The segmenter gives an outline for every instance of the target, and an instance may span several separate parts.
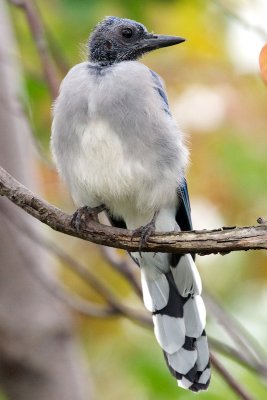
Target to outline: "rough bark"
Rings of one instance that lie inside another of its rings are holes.
[[[10,400],[90,400],[84,365],[77,342],[74,337],[71,316],[65,306],[51,295],[33,275],[37,269],[39,274],[48,274],[48,265],[51,261],[40,247],[31,242],[9,221],[2,215],[7,213],[34,233],[41,228],[35,221],[6,199],[0,198],[0,385]],[[18,101],[19,83],[18,59],[11,25],[5,2],[0,1],[0,162],[7,170],[32,189],[37,190],[35,183],[33,147],[31,142],[29,128]],[[53,272],[49,274],[49,279],[55,280]]]

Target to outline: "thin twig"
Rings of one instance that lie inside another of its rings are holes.
[[[214,298],[209,295],[205,294],[204,299],[207,306],[212,313],[216,320],[222,325],[229,336],[234,340],[235,344],[239,347],[243,354],[247,359],[250,363],[259,364],[259,362],[262,367],[262,372],[264,372],[266,379],[267,373],[266,357],[264,354],[264,350],[260,348],[259,344],[255,342],[246,330],[238,322],[235,318],[225,311],[222,307]]]
[[[105,285],[92,274],[90,270],[85,268],[82,264],[78,262],[68,255],[63,251],[57,247],[51,242],[46,241],[46,246],[48,250],[52,250],[60,259],[66,263],[66,266],[75,272],[99,294],[105,299],[110,306],[119,313],[132,320],[142,325],[148,326],[152,326],[152,321],[150,315],[138,310],[133,309],[120,302]]]
[[[63,261],[67,267],[77,274],[80,277],[99,294],[100,294],[110,307],[101,309],[99,305],[88,303],[88,307],[86,301],[78,297],[71,299],[71,298],[63,287],[61,288],[53,287],[47,283],[48,289],[63,300],[77,311],[88,316],[100,317],[104,317],[116,315],[122,315],[143,326],[152,327],[152,321],[150,315],[141,311],[129,307],[121,303],[119,299],[93,274],[79,262],[74,259],[51,241],[34,232],[34,235],[24,223],[23,226],[13,219],[9,212],[5,208],[5,213],[2,212],[2,216],[10,221],[18,229],[28,236],[27,237],[46,250],[55,255]],[[38,276],[40,281],[42,277]]]
[[[238,14],[234,12],[234,11],[219,0],[213,0],[213,4],[214,2],[223,12],[226,16],[237,22],[241,25],[246,29],[255,32],[265,43],[267,40],[267,32],[262,28],[258,26],[252,24],[247,21]]]
[[[213,366],[217,371],[223,378],[227,384],[231,387],[234,392],[238,394],[239,398],[245,400],[254,400],[254,398],[244,389],[240,383],[236,381],[232,375],[228,372],[217,358],[212,352],[210,356],[211,357],[211,361]]]
[[[12,4],[16,6],[21,8],[24,12],[26,16],[36,48],[37,49],[42,66],[45,81],[46,81],[52,98],[55,99],[58,94],[59,82],[54,64],[49,52],[44,32],[42,21],[37,9],[36,5],[30,0],[9,0]]]
[[[104,259],[109,263],[111,267],[125,277],[127,281],[129,281],[132,287],[140,299],[141,297],[142,299],[142,291],[140,283],[135,274],[131,264],[130,263],[130,258],[126,259],[121,257],[117,254],[115,249],[109,247],[101,246],[101,253]]]
[[[266,373],[266,367],[260,363],[255,361],[249,360],[239,351],[231,346],[216,339],[210,336],[209,337],[209,342],[210,348],[219,353],[223,355],[251,371],[257,374],[258,374],[266,381],[267,376]]]
[[[60,71],[63,75],[66,75],[70,68],[71,67],[66,59],[61,47],[54,35],[50,29],[49,25],[48,27],[43,21],[43,25],[45,29],[47,41],[54,61]]]
[[[72,292],[67,288],[57,281],[53,281],[49,279],[39,270],[35,268],[30,271],[33,275],[44,287],[49,292],[55,297],[64,303],[69,307],[76,312],[80,314],[88,317],[99,318],[107,318],[117,316],[120,314],[117,310],[112,307],[108,305],[104,305],[93,303],[88,300],[83,299]]]
[[[36,266],[28,262],[22,264],[26,266],[28,270],[34,278],[38,280],[45,289],[55,297],[63,302],[77,312],[87,316],[101,318],[106,318],[117,314],[117,311],[113,308],[109,306],[104,306],[84,300],[72,293],[65,287],[46,273]],[[18,250],[22,258],[26,258],[28,254],[24,251],[27,246],[22,242],[26,240],[31,240],[35,236],[32,232],[31,238],[28,234],[31,230],[24,224],[26,231],[24,230],[27,234],[28,235],[21,235],[21,241],[17,242]],[[18,229],[18,225],[14,224],[14,220],[7,217],[5,213],[4,214],[0,208],[1,215],[7,222],[6,229],[10,230],[10,237],[14,237],[14,230]]]

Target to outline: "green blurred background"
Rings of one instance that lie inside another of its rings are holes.
[[[44,21],[47,38],[51,49],[61,66],[58,70],[59,79],[63,78],[64,70],[85,59],[87,38],[94,25],[106,15],[115,15],[138,20],[154,32],[177,35],[187,38],[187,42],[180,46],[160,50],[146,56],[142,61],[162,76],[166,83],[172,112],[187,135],[191,153],[191,164],[187,174],[192,205],[193,221],[196,228],[216,228],[221,226],[254,225],[259,216],[267,216],[267,88],[262,81],[258,69],[258,57],[260,49],[267,40],[267,7],[265,1],[153,0],[109,0],[38,0],[37,4]],[[178,388],[175,381],[169,374],[153,333],[122,318],[105,320],[91,319],[76,315],[75,319],[90,372],[97,399],[120,400],[152,400],[194,399],[195,395]],[[267,253],[262,250],[196,258],[205,286],[231,314],[235,316],[266,350],[267,344],[267,295],[266,291],[267,269]],[[41,156],[38,162],[44,197],[66,210],[73,211],[74,207],[66,190],[59,182],[55,171],[51,168],[49,146],[52,101],[42,74],[40,62],[24,14],[18,9],[11,7],[20,49],[19,58],[24,74],[23,100]],[[102,258],[97,246],[53,233],[49,229],[46,233],[99,276],[128,304],[142,308],[141,303],[127,282],[110,268]],[[227,368],[257,399],[267,399],[266,385],[253,373],[224,358],[219,357]],[[102,302],[98,295],[58,262],[60,274],[65,283],[86,299]],[[238,398],[215,371],[209,391],[197,396],[201,399],[234,399]],[[228,342],[227,335],[213,318],[208,317],[207,333]],[[244,21],[253,26],[250,30]]]

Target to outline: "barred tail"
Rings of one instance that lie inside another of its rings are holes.
[[[155,336],[163,351],[166,361],[171,373],[177,380],[180,387],[196,392],[207,389],[210,381],[210,365],[208,344],[205,331],[206,313],[204,304],[201,295],[202,290],[200,277],[191,255],[185,255],[180,258],[178,263],[175,267],[171,267],[171,271],[164,273],[153,267],[141,266],[141,274],[144,303],[147,309],[152,312]]]

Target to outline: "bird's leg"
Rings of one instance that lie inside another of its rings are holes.
[[[90,220],[93,221],[99,222],[98,216],[100,212],[104,211],[106,208],[104,204],[101,205],[96,207],[92,208],[88,206],[84,206],[80,208],[77,209],[74,213],[72,217],[71,222],[72,227],[76,229],[77,231],[81,230],[82,227],[85,227]]]
[[[155,231],[155,225],[156,219],[159,213],[159,211],[156,211],[153,216],[150,222],[145,225],[133,230],[133,236],[137,236],[141,235],[139,245],[139,253],[141,257],[141,255],[142,247],[146,244],[149,238]]]

